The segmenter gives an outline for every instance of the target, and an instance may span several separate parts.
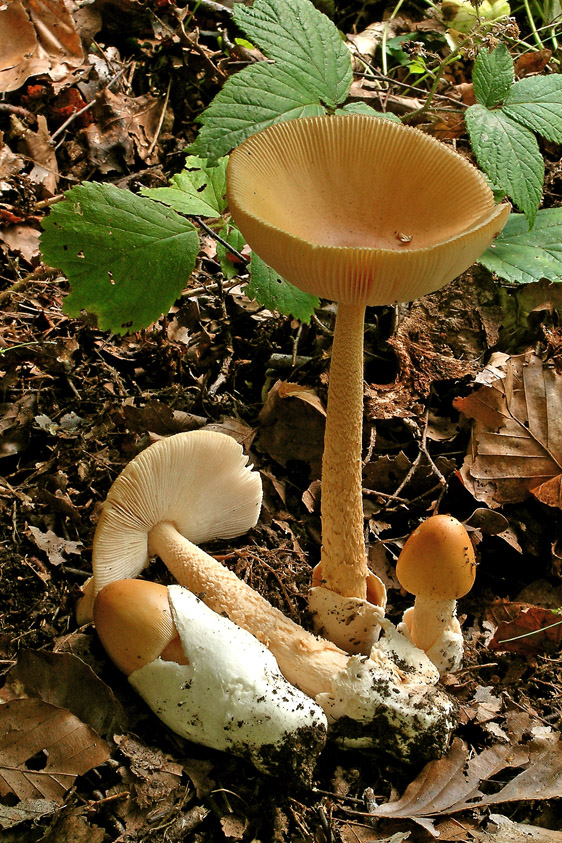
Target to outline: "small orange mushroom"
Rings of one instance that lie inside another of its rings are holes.
[[[404,614],[402,626],[415,645],[426,652],[441,672],[459,667],[462,658],[463,642],[459,624],[456,615],[456,601],[470,591],[474,582],[476,569],[475,554],[467,531],[457,519],[449,515],[435,515],[423,522],[408,538],[399,556],[396,569],[397,578],[404,589],[415,595],[415,605]]]

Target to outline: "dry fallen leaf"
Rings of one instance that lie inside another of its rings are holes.
[[[57,566],[64,564],[67,560],[65,554],[75,554],[80,555],[83,544],[79,542],[64,539],[58,536],[51,530],[44,532],[30,524],[27,529],[28,536],[36,545],[39,549],[44,551],[52,565]]]
[[[269,392],[265,403],[259,414],[260,430],[260,446],[274,459],[284,467],[289,460],[298,460],[310,464],[311,480],[320,476],[325,422],[325,410],[320,399],[314,390],[302,385],[285,381],[277,381]]]
[[[5,684],[0,693],[0,701],[8,701],[18,698],[36,698],[61,708],[67,709],[74,715],[104,737],[112,738],[115,731],[123,729],[126,721],[126,716],[122,707],[109,687],[97,677],[93,670],[80,659],[70,653],[51,653],[40,651],[25,650],[19,654],[17,663],[8,672]]]
[[[479,807],[513,801],[558,798],[562,790],[562,749],[556,733],[534,734],[527,723],[527,732],[531,731],[532,739],[526,740],[520,732],[524,727],[513,717],[511,724],[519,734],[515,735],[511,728],[511,740],[493,745],[474,755],[463,741],[455,739],[444,758],[428,763],[398,801],[387,803],[373,810],[374,817],[411,818],[435,835],[433,818]],[[480,789],[484,782],[491,783],[502,770],[525,768],[497,792],[489,792],[489,787]]]
[[[562,643],[562,618],[557,614],[547,609],[535,606],[520,609],[513,619],[501,622],[488,646],[492,650],[506,651],[526,655],[548,652],[553,654],[558,652]]]
[[[61,803],[76,777],[105,762],[110,756],[108,744],[93,730],[68,711],[36,699],[15,699],[0,706],[0,797],[13,793],[21,799],[40,798],[56,800]]]
[[[24,0],[11,0],[0,7],[0,54],[2,58],[0,69],[0,92],[16,91],[30,76],[46,73],[55,81],[65,77],[71,68],[81,65],[84,57],[81,42],[75,28],[74,22],[64,0]]]
[[[468,397],[455,399],[455,407],[473,420],[471,442],[461,473],[462,480],[477,500],[485,501],[492,508],[507,503],[520,502],[532,494],[543,503],[560,508],[562,504],[561,485],[562,463],[562,376],[531,351],[514,357],[493,356],[487,369],[499,373],[490,384],[479,388]]]

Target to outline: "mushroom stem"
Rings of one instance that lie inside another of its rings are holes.
[[[411,616],[411,627],[410,634],[414,645],[425,651],[429,650],[434,643],[451,624],[456,615],[456,599],[433,598],[419,595],[415,597],[414,610]]]
[[[169,522],[160,522],[149,532],[149,549],[162,559],[178,583],[197,595],[209,607],[219,614],[226,614],[234,623],[250,632],[273,653],[285,678],[312,698],[330,690],[332,677],[347,666],[349,656],[334,645],[307,632],[284,615],[228,569],[187,539]]]
[[[339,303],[336,320],[329,379],[328,402],[322,470],[322,487],[321,500],[322,534],[321,575],[324,587],[346,597],[355,597],[365,600],[367,596],[367,567],[363,528],[362,471],[363,378],[363,343],[365,308],[363,304]]]

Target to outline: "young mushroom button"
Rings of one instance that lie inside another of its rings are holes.
[[[410,301],[440,288],[471,266],[503,228],[510,211],[508,204],[495,206],[493,194],[483,176],[464,157],[420,131],[377,116],[349,115],[305,118],[276,124],[250,137],[230,155],[227,173],[227,193],[231,214],[251,248],[287,280],[304,291],[338,302],[330,371],[321,492],[322,554],[310,600],[319,627],[351,652],[369,652],[373,637],[371,626],[384,611],[384,587],[369,579],[365,550],[362,490],[363,344],[365,306]],[[372,594],[381,603],[374,613],[365,605],[366,620],[357,627],[349,624]]]
[[[404,589],[415,595],[415,606],[408,610],[399,629],[411,638],[415,645],[426,652],[441,672],[457,668],[462,660],[463,641],[456,614],[456,601],[471,590],[475,578],[476,566],[474,550],[466,529],[457,519],[449,515],[435,515],[423,522],[408,538],[399,556],[396,569],[397,578]]]

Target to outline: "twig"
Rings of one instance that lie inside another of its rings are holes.
[[[51,136],[52,141],[58,136],[77,118],[89,110],[96,104],[98,95],[97,93],[93,100],[81,109],[73,113]],[[117,81],[121,75],[125,72],[127,66],[124,65],[107,84],[102,90],[109,89],[113,83]]]
[[[147,154],[148,159],[152,155],[161,131],[168,103],[170,92],[172,79],[170,76],[166,93],[165,98],[160,117],[156,131],[153,139],[149,147]]]

